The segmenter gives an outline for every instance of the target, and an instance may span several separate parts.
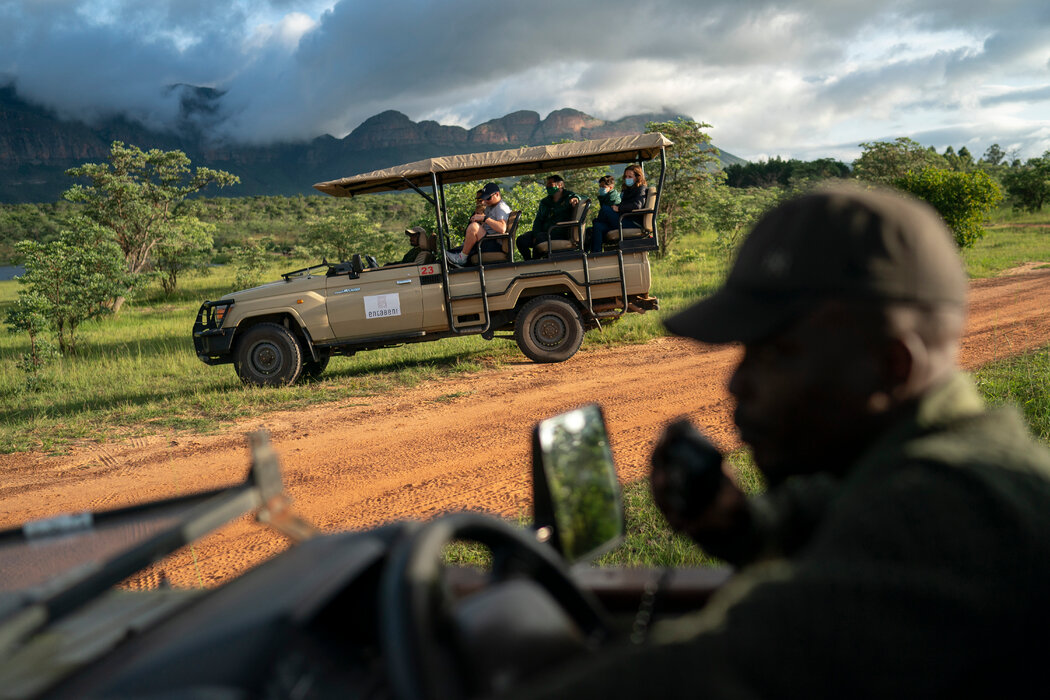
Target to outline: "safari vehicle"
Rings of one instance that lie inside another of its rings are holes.
[[[533,436],[534,528],[526,529],[477,513],[453,513],[424,523],[399,522],[368,531],[321,534],[295,516],[283,491],[277,457],[264,434],[253,435],[253,461],[248,479],[241,485],[112,511],[60,516],[0,532],[0,698],[304,698],[389,697],[418,700],[490,696],[591,654],[606,643],[630,639],[641,643],[654,616],[669,616],[697,608],[729,574],[719,569],[600,569],[587,566],[588,558],[619,541],[624,523],[620,492],[600,411],[593,405],[538,423]],[[128,577],[246,512],[289,537],[295,544],[258,567],[216,589],[130,591],[117,586]],[[474,541],[492,551],[489,570],[445,564],[444,547],[453,540]]]
[[[536,362],[561,362],[575,355],[586,332],[630,313],[656,309],[659,301],[649,294],[651,281],[648,253],[658,249],[657,216],[664,166],[658,187],[650,187],[645,208],[624,216],[619,230],[609,231],[607,248],[598,254],[584,252],[582,243],[590,199],[576,205],[573,220],[556,224],[536,249],[544,257],[529,261],[514,261],[518,212],[513,213],[506,235],[486,237],[498,241],[503,250],[475,254],[467,267],[449,266],[444,255],[451,242],[444,191],[445,185],[630,162],[643,163],[658,157],[666,164],[665,147],[672,145],[662,134],[652,133],[624,137],[436,158],[314,185],[320,191],[339,197],[412,189],[433,206],[437,233],[421,240],[421,246],[434,252],[432,262],[381,266],[367,252],[355,253],[349,261],[327,262],[283,274],[282,280],[203,303],[192,329],[197,356],[208,365],[231,363],[244,382],[257,385],[282,385],[323,372],[331,356],[462,335],[514,339],[524,354]]]

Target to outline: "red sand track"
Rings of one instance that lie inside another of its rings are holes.
[[[725,386],[738,349],[701,347],[689,342],[665,337],[644,345],[583,352],[562,364],[538,365],[524,360],[508,368],[430,382],[403,392],[293,412],[277,413],[235,425],[221,435],[141,438],[118,443],[76,447],[66,457],[27,453],[0,456],[0,528],[59,512],[105,509],[241,481],[249,462],[244,433],[265,425],[282,460],[287,488],[300,515],[325,530],[358,529],[401,518],[426,517],[451,509],[477,509],[509,515],[530,509],[529,465],[530,429],[535,420],[596,400],[605,410],[618,467],[624,481],[645,476],[650,449],[665,422],[685,413],[725,448],[737,445]],[[970,317],[961,358],[968,369],[1050,342],[1050,270],[1035,270],[972,283]],[[242,519],[164,562],[161,567],[175,585],[215,585],[286,547],[283,537]],[[131,584],[148,586],[156,582],[155,571]]]

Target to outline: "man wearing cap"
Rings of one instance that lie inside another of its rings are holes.
[[[791,200],[766,215],[746,239],[722,290],[666,320],[671,332],[707,343],[741,342],[744,353],[728,385],[736,403],[734,419],[768,483],[768,493],[748,500],[717,465],[714,478],[702,478],[704,441],[695,431],[669,428],[653,456],[653,496],[673,526],[739,568],[739,573],[697,614],[655,625],[645,646],[610,648],[585,661],[568,665],[534,693],[578,697],[803,697],[838,698],[1021,697],[1045,695],[1042,667],[1050,610],[1050,453],[1033,441],[1015,409],[987,409],[970,380],[958,370],[956,357],[963,326],[967,280],[950,234],[932,208],[894,193],[835,189]]]
[[[426,235],[426,230],[420,226],[405,229],[405,234],[409,237],[410,249],[405,254],[400,261],[396,262],[386,263],[386,265],[405,264],[409,263],[422,264],[429,261],[429,251],[423,249],[421,245],[421,237]]]
[[[574,208],[579,202],[579,196],[570,190],[565,189],[564,179],[560,175],[552,174],[546,178],[545,182],[547,195],[539,202],[532,229],[517,238],[516,246],[523,260],[531,260],[534,246],[542,242],[546,242],[548,233],[556,224],[571,221],[575,218]],[[567,240],[570,235],[570,229],[567,227],[551,231],[551,240]]]
[[[486,250],[483,240],[486,234],[505,234],[511,209],[502,199],[500,190],[497,183],[492,182],[485,185],[479,194],[485,206],[484,214],[475,214],[470,217],[470,221],[465,232],[464,243],[460,251],[446,251],[446,256],[450,263],[464,266],[475,246],[481,243],[482,250]],[[499,242],[493,241],[491,250],[501,250]]]

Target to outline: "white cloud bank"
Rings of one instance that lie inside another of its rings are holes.
[[[460,0],[377,3],[313,0],[217,3],[206,0],[24,0],[0,0],[0,73],[13,77],[20,95],[80,119],[122,112],[153,126],[176,123],[178,100],[165,86],[183,83],[223,89],[224,134],[258,142],[345,134],[370,115],[388,109],[467,126],[523,108],[545,113],[567,105],[609,119],[646,111],[677,110],[713,125],[712,136],[720,147],[747,158],[767,156],[855,158],[860,142],[907,136],[936,147],[967,145],[977,156],[993,141],[1025,158],[1050,150],[1050,4],[1042,0],[891,0],[878,3],[857,0],[771,1],[606,0],[589,4],[538,0],[485,8]]]

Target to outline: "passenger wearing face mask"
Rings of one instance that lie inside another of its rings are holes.
[[[602,206],[592,226],[591,247],[591,253],[601,253],[606,231],[619,227],[621,218],[631,212],[644,208],[646,197],[647,184],[641,166],[631,165],[625,169],[623,178],[623,186],[619,194],[620,202],[609,206]]]
[[[546,179],[546,187],[547,195],[539,203],[532,230],[518,237],[515,245],[524,260],[531,260],[533,256],[533,248],[538,244],[547,241],[547,232],[556,224],[573,220],[575,216],[574,208],[580,201],[576,194],[565,188],[564,179],[555,173]],[[570,228],[560,228],[551,233],[551,240],[566,240],[570,235]]]

